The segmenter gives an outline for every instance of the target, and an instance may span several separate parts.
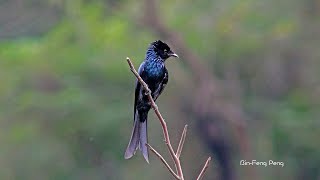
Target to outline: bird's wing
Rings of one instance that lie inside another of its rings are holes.
[[[135,91],[134,106],[134,117],[135,117],[137,102],[138,101],[140,97],[138,96],[140,96],[141,84],[137,79],[136,81]],[[144,66],[145,62],[143,62],[139,67],[138,72],[141,77],[144,75]]]
[[[138,81],[137,79],[136,84],[135,91],[134,106],[134,118],[135,116],[137,103],[138,97],[139,99],[139,94],[141,86],[141,85]]]
[[[164,76],[160,84],[159,85],[159,86],[154,93],[153,97],[155,101],[157,99],[162,92],[166,85],[167,85],[168,81],[168,72],[166,68],[165,69]]]

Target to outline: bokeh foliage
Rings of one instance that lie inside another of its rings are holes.
[[[75,0],[69,1],[55,0],[40,2],[42,8],[59,9],[58,20],[43,22],[53,25],[41,33],[28,35],[17,33],[15,37],[2,38],[0,44],[0,179],[165,179],[170,177],[160,163],[153,159],[151,165],[145,165],[141,158],[128,161],[123,160],[123,152],[129,137],[132,120],[132,107],[134,79],[125,62],[126,56],[130,56],[137,66],[144,57],[144,52],[148,44],[159,37],[142,25],[139,19],[142,15],[143,2],[102,0],[88,1]],[[230,67],[234,68],[241,85],[242,103],[243,109],[251,118],[248,122],[248,131],[252,138],[254,156],[258,160],[280,160],[286,163],[284,168],[273,167],[263,168],[257,167],[260,179],[319,179],[320,166],[319,95],[319,41],[319,13],[310,10],[309,1],[263,1],[257,0],[207,1],[160,1],[159,6],[161,16],[168,26],[181,34],[190,48],[206,60],[209,65],[216,71],[212,74],[223,80],[228,80],[227,72]],[[172,107],[170,99],[175,97],[181,88],[169,88],[161,104],[168,119],[173,116],[184,124],[180,110]],[[197,138],[189,137],[191,141],[185,156],[202,152],[206,158],[205,146],[199,149]],[[175,71],[189,71],[182,64],[170,62],[170,75],[174,77]],[[2,2],[3,7],[11,3],[22,3],[23,7],[37,6],[38,1],[34,0]],[[152,141],[162,143],[159,129],[152,132],[150,136],[157,139]],[[242,174],[242,167],[237,166],[238,161],[234,160],[239,179],[245,179]],[[191,169],[196,164],[190,163],[190,157],[183,162],[187,169]],[[18,12],[20,18],[26,16],[31,12],[27,10]],[[193,177],[198,169],[193,169],[186,173]],[[38,24],[26,18],[25,23],[33,23],[36,30]],[[172,78],[168,84],[173,84],[181,78]],[[9,17],[14,10],[9,8],[5,13]],[[172,130],[179,129],[181,124],[173,124]],[[0,34],[6,34],[6,30],[0,28]],[[155,127],[158,122],[152,122],[150,126]]]

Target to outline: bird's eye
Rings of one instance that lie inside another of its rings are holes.
[[[169,51],[166,49],[165,48],[164,53],[167,53]]]

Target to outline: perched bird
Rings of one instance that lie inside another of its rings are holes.
[[[168,81],[168,72],[165,66],[165,61],[170,57],[178,57],[178,55],[173,52],[167,44],[159,40],[151,43],[147,50],[146,54],[145,59],[141,64],[138,70],[138,72],[141,77],[148,86],[151,91],[151,94],[154,100],[155,101],[159,96],[162,92]],[[151,104],[141,84],[140,84],[138,80],[136,82],[134,104],[134,124],[130,140],[125,153],[125,159],[131,158],[139,147],[146,161],[149,163],[148,156],[148,149],[146,145],[148,141],[147,134],[147,121],[148,113],[151,107]]]

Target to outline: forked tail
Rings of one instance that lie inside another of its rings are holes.
[[[146,161],[149,163],[148,152],[148,148],[146,145],[147,142],[148,144],[147,129],[147,113],[139,114],[141,113],[136,112],[136,116],[134,121],[134,125],[129,143],[125,152],[125,159],[128,159],[132,157],[135,153],[138,148],[140,149]]]

